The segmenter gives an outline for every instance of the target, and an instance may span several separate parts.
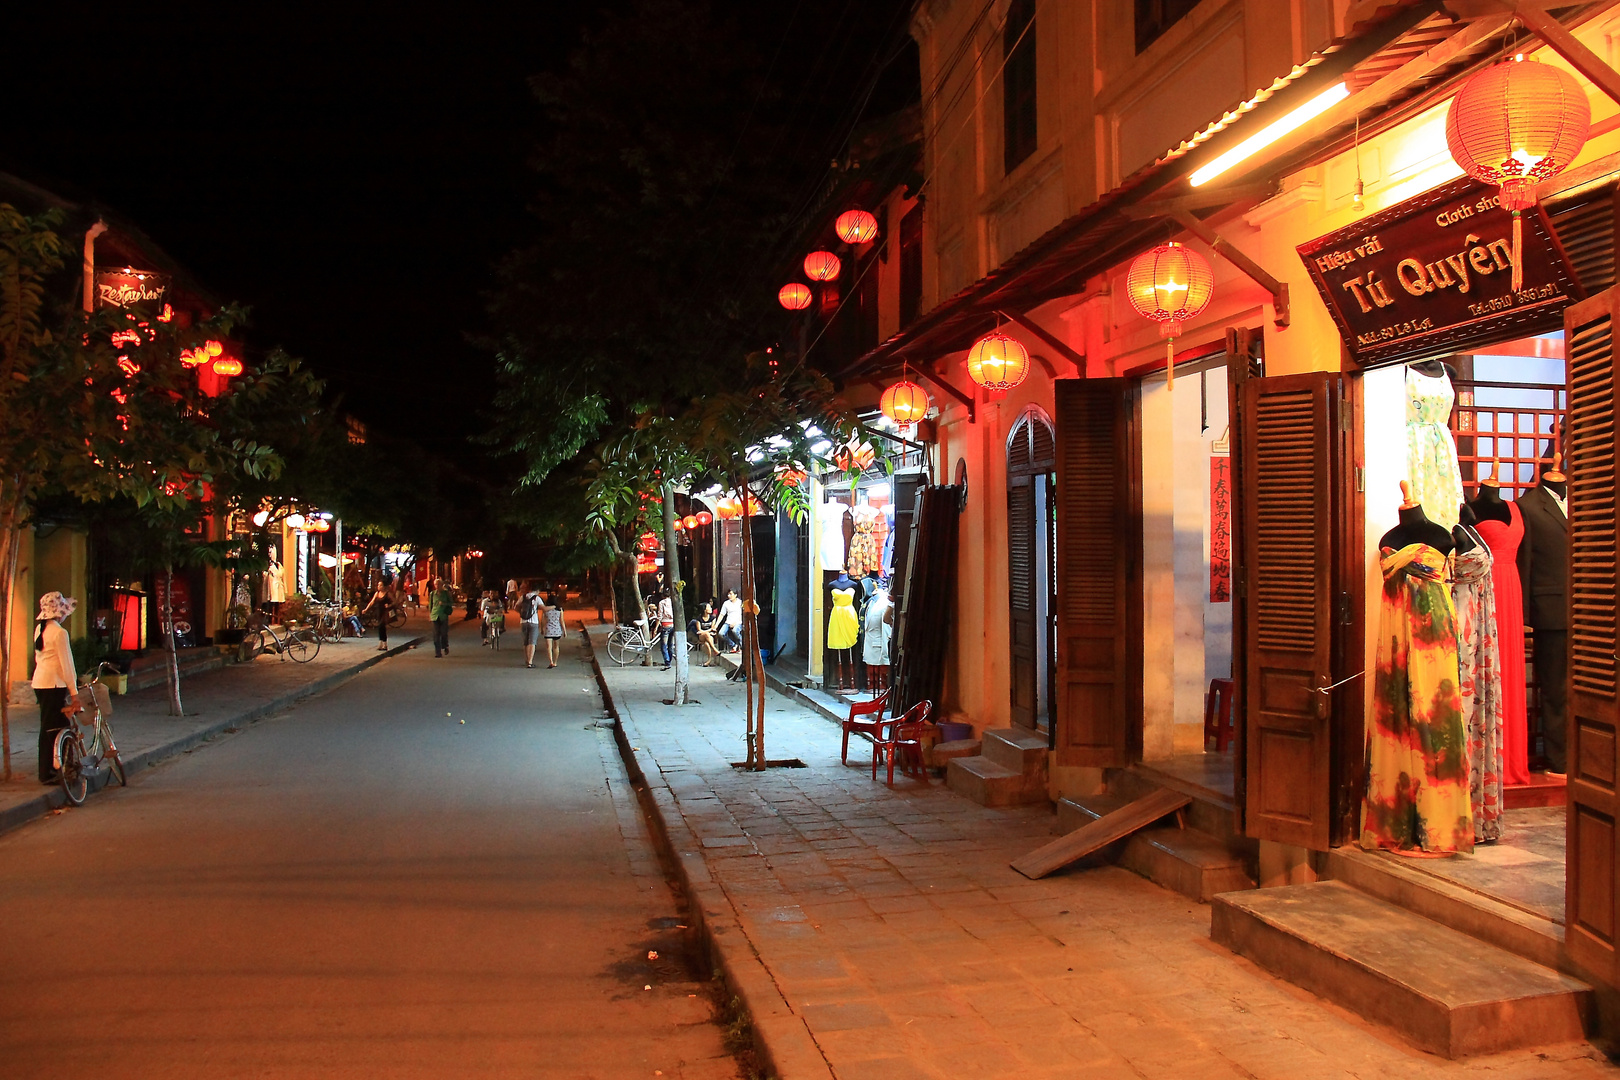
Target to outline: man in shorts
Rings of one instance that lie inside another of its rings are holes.
[[[536,648],[539,642],[541,629],[540,620],[544,604],[533,581],[525,581],[517,602],[517,610],[520,621],[526,668],[532,668]]]

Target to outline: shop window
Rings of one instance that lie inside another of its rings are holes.
[[[1190,12],[1197,5],[1197,0],[1134,0],[1135,49],[1138,55],[1146,49],[1172,26]]]
[[[1470,355],[1448,358],[1459,374],[1453,381],[1457,399],[1450,421],[1465,489],[1471,491],[1489,474],[1493,460],[1498,463],[1496,475],[1505,499],[1535,484],[1540,466],[1551,459],[1555,437],[1562,430],[1567,404],[1562,333],[1507,342]]]
[[[1036,149],[1036,53],[1035,0],[1012,0],[1004,28],[1003,102],[1004,106],[1004,171],[1009,174]]]

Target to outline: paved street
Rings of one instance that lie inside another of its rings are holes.
[[[707,964],[696,964],[684,916],[661,874],[608,731],[596,727],[600,698],[574,644],[558,670],[523,670],[520,650],[482,651],[472,624],[458,624],[448,659],[420,648],[372,668],[331,692],[138,777],[133,784],[0,837],[0,1070],[8,1080],[112,1072],[129,1077],[653,1077],[721,1078],[739,1075],[724,1045]]]

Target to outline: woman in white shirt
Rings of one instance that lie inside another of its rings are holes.
[[[34,673],[31,684],[41,711],[38,772],[41,781],[48,784],[57,782],[53,761],[53,748],[57,733],[69,723],[68,711],[78,712],[77,679],[74,661],[67,632],[60,623],[75,610],[76,601],[52,590],[41,597],[34,638],[35,654]]]

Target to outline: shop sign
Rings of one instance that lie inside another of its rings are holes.
[[[167,299],[170,280],[169,275],[127,268],[95,271],[95,291],[97,306],[103,308],[161,308]]]
[[[1523,213],[1523,288],[1512,290],[1512,215],[1499,207],[1495,190],[1464,177],[1297,248],[1357,364],[1364,364],[1425,351],[1439,351],[1454,343],[1545,321],[1582,294],[1566,257],[1539,206]]]

